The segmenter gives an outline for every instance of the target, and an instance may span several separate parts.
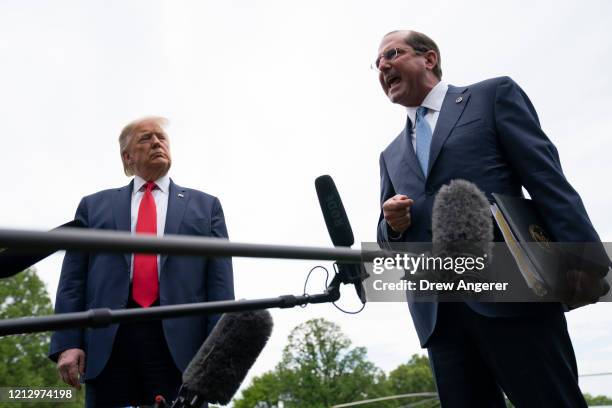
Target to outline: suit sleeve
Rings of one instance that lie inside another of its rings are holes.
[[[67,251],[64,258],[56,296],[55,309],[56,314],[64,313],[79,312],[84,311],[86,306],[86,292],[87,272],[89,257],[88,253],[75,251]],[[51,338],[49,357],[51,360],[56,361],[62,351],[73,348],[77,348],[84,349],[84,343],[83,339],[84,333],[83,329],[71,329],[54,332]],[[86,228],[88,226],[87,207],[86,199],[82,199],[76,211],[75,219],[81,221]]]
[[[207,301],[234,300],[233,270],[231,258],[227,257],[210,257],[207,263],[206,290]],[[216,197],[213,204],[211,223],[211,233],[213,237],[220,238],[228,238],[228,234],[221,203]],[[221,315],[209,315],[207,323],[207,334],[208,336],[219,319]]]
[[[383,153],[381,153],[379,161],[381,182],[380,180],[380,188],[381,192],[380,205],[381,209],[377,229],[377,241],[380,245],[390,242],[397,242],[402,240],[403,234],[397,238],[391,238],[390,235],[389,227],[383,215],[382,208],[383,203],[390,198],[396,195],[396,193],[391,182],[386,166]]]
[[[578,194],[570,184],[563,173],[557,150],[540,127],[538,116],[530,100],[521,88],[511,79],[506,77],[499,82],[496,90],[495,107],[495,122],[499,137],[499,141],[510,163],[541,213],[546,215],[542,220],[557,242],[583,242],[600,243],[599,237],[592,225],[582,201]],[[596,251],[603,262],[605,252]],[[609,265],[609,259],[605,254],[605,263]]]

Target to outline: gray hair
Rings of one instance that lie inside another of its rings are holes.
[[[120,153],[121,159],[123,164],[124,172],[127,176],[133,176],[134,174],[132,170],[124,158],[124,154],[130,142],[133,135],[134,130],[140,125],[144,122],[152,121],[163,129],[165,130],[169,122],[167,118],[159,116],[147,116],[134,120],[126,125],[122,130],[118,139],[120,147]]]

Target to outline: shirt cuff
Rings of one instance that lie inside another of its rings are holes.
[[[389,241],[398,241],[402,240],[404,233],[399,233],[395,231],[390,227],[388,223],[386,223],[387,231],[387,235],[389,239]]]

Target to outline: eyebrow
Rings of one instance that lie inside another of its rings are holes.
[[[166,135],[166,132],[163,130],[145,130],[135,133],[139,136],[154,134],[167,136]]]

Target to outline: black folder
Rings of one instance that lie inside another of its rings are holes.
[[[575,306],[569,301],[573,295],[572,270],[588,270],[600,279],[594,279],[592,284],[603,287],[608,286],[604,279],[609,267],[609,260],[601,243],[557,243],[555,239],[548,231],[544,222],[545,218],[532,200],[493,193],[495,201],[491,208],[494,217],[525,281],[535,294],[541,297],[548,296],[564,301],[571,307]]]

